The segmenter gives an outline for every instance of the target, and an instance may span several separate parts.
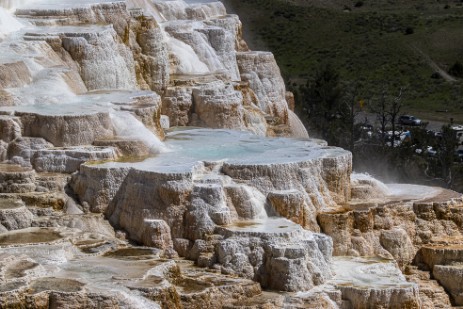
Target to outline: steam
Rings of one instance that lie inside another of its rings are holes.
[[[11,12],[13,11],[17,8],[31,1],[29,0],[0,0],[0,7],[4,8]],[[2,21],[3,19],[4,18],[0,18]]]
[[[351,173],[351,183],[353,187],[362,188],[364,189],[355,193],[360,197],[366,199],[376,198],[388,196],[391,194],[390,189],[388,186],[366,173]]]
[[[11,33],[18,31],[23,27],[24,27],[16,18],[11,15],[12,14],[2,7],[0,7],[0,38],[2,38],[6,36]],[[0,1],[0,5],[2,4]]]

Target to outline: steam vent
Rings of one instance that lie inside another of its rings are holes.
[[[242,37],[239,16],[227,14],[221,2],[142,0],[0,0],[0,308],[346,308],[449,308],[463,305],[463,199],[458,193],[438,188],[397,184],[386,185],[366,175],[352,173],[352,153],[310,138],[298,118],[287,106],[285,85],[272,53],[249,50]]]

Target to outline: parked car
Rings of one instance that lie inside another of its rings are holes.
[[[420,154],[424,154],[430,157],[436,157],[438,151],[431,146],[427,146],[424,150],[424,152],[422,148],[417,148],[415,151],[415,153]]]
[[[426,153],[428,156],[432,157],[436,157],[437,155],[437,150],[435,149],[431,146],[427,146]]]
[[[393,147],[397,147],[401,145],[404,140],[408,137],[410,137],[410,132],[408,131],[402,132],[404,131],[395,131],[394,137],[395,139],[393,145]],[[392,145],[392,141],[393,131],[387,131],[385,135],[387,141],[386,144],[387,146],[391,146]]]
[[[401,116],[400,116],[398,121],[400,125],[417,126],[421,125],[422,121],[414,116],[408,115],[403,115]]]
[[[463,149],[459,148],[461,149],[457,149],[455,152],[455,160],[459,162],[463,162]]]
[[[458,143],[458,144],[463,145],[463,126],[461,125],[455,125],[450,128],[455,131],[456,136]]]

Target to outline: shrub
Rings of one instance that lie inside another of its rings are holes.
[[[456,77],[463,77],[463,65],[458,61],[456,61],[450,68],[448,71],[449,74]]]
[[[410,26],[408,27],[406,27],[405,31],[405,35],[409,35],[414,33],[414,28]]]

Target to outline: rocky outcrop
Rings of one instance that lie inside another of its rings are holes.
[[[375,199],[370,196],[374,190],[366,189],[362,183],[359,188],[353,187],[356,196],[368,197],[371,201],[363,203],[359,200],[344,208],[331,212],[321,213],[318,218],[323,231],[334,238],[334,255],[357,255],[364,256],[377,255],[396,259],[400,265],[406,265],[412,262],[419,248],[424,244],[461,234],[461,229],[457,227],[460,209],[462,204],[460,199],[455,199],[448,202],[436,202],[428,204],[419,201],[413,202],[398,200],[393,194],[385,197],[383,189],[378,190],[380,199]],[[425,194],[433,193],[429,188],[409,185],[401,185],[401,192],[416,192],[418,197],[426,198]],[[457,197],[456,193],[448,192],[441,194]],[[435,189],[434,194],[438,195],[439,190]],[[393,186],[393,190],[399,187]]]
[[[88,202],[92,210],[105,209],[110,222],[118,228],[126,231],[131,239],[164,249],[173,247],[179,254],[195,260],[201,266],[220,266],[223,272],[257,280],[265,287],[290,291],[309,288],[322,283],[330,276],[329,262],[331,254],[331,243],[328,238],[303,230],[293,222],[285,220],[271,220],[267,214],[286,208],[291,212],[305,211],[307,218],[304,226],[319,231],[315,221],[317,210],[335,203],[330,194],[339,198],[339,188],[333,187],[321,177],[310,183],[298,182],[302,166],[308,170],[321,168],[333,160],[350,160],[350,154],[337,149],[311,145],[312,152],[306,153],[306,142],[293,143],[288,140],[274,140],[273,147],[267,148],[274,155],[267,164],[258,162],[265,154],[254,154],[253,149],[259,153],[266,150],[262,146],[272,142],[264,139],[258,140],[250,134],[237,134],[231,131],[192,130],[172,134],[169,138],[174,144],[167,146],[175,149],[177,143],[187,153],[196,154],[184,158],[179,154],[178,164],[172,165],[170,158],[177,155],[173,153],[162,154],[155,159],[133,164],[122,163],[117,165],[83,165],[73,181],[73,187],[82,202]],[[226,141],[231,147],[223,153],[236,154],[236,158],[224,163],[214,161],[222,155],[215,149]],[[350,173],[350,164],[339,164],[338,174]],[[293,158],[285,158],[287,149],[279,154],[280,147],[292,147]],[[206,137],[210,138],[207,144],[203,144],[199,149],[196,143]],[[292,200],[292,195],[305,205],[303,210],[299,209],[299,203]],[[315,205],[310,194],[321,197]],[[254,142],[254,148],[247,150],[248,140]],[[95,181],[102,184],[107,183],[112,186],[91,184]],[[287,216],[298,223],[299,217]],[[324,194],[317,188],[324,188]],[[273,209],[267,198],[274,204]],[[301,278],[295,274],[304,274]],[[277,277],[286,279],[273,280]]]
[[[285,89],[284,82],[279,72],[278,66],[272,54],[265,52],[239,52],[237,55],[237,61],[242,81],[249,82],[251,88],[256,94],[259,100],[259,106],[262,111],[271,116],[276,118],[275,122],[278,124],[288,124],[288,109],[285,97]]]
[[[72,173],[78,170],[81,164],[90,161],[96,161],[117,160],[117,154],[113,148],[102,148],[91,146],[86,147],[53,148],[51,148],[44,150],[39,150],[35,153],[31,163],[34,169],[38,172],[49,172],[68,173]]]
[[[103,89],[132,89],[136,88],[135,68],[133,56],[129,48],[121,42],[116,33],[112,28],[96,29],[92,28],[92,32],[86,33],[65,33],[61,44],[65,51],[69,54],[79,67],[81,76],[86,85],[88,90]]]
[[[265,288],[284,291],[292,291],[307,290],[324,283],[331,277],[330,258],[332,249],[330,239],[320,234],[315,234],[295,228],[294,224],[281,220],[270,220],[254,227],[222,228],[218,232],[226,237],[216,245],[217,255],[217,262],[222,265],[222,272],[238,275],[256,280]],[[193,250],[200,246],[195,243]],[[200,251],[200,256],[205,253]]]
[[[94,165],[90,165],[81,165],[79,174],[73,175],[73,179],[71,185],[74,191],[79,196],[80,202],[88,207],[90,211],[104,213],[107,207],[118,191],[120,186],[126,177],[130,169],[129,167],[123,168],[116,167],[116,168],[97,169]]]
[[[23,136],[40,137],[45,139],[58,147],[62,147],[91,144],[95,140],[113,136],[113,130],[111,121],[108,113],[93,113],[85,115],[51,115],[20,113],[16,113],[21,119],[23,127]]]
[[[0,193],[23,193],[35,191],[36,186],[35,182],[36,172],[32,169],[10,164],[0,164]]]
[[[0,138],[3,142],[8,143],[9,143],[18,138],[21,137],[21,124],[20,119],[16,117],[6,116],[0,116],[0,121],[1,133]]]
[[[416,266],[408,266],[405,272],[408,281],[417,283],[419,288],[421,305],[422,307],[433,308],[447,308],[451,307],[451,303],[448,295],[442,286],[435,280],[431,279],[430,273],[426,271],[421,271],[416,268]]]
[[[7,148],[6,156],[12,162],[20,164],[24,166],[31,166],[31,161],[36,151],[53,147],[53,145],[42,138],[24,137],[19,137],[4,146],[9,148]]]
[[[191,121],[191,115],[193,112],[193,106],[192,87],[169,87],[166,92],[163,98],[162,105],[162,113],[168,116],[171,126],[187,126]]]
[[[189,5],[182,1],[160,2],[132,1],[100,4],[97,0],[83,4],[70,5],[59,9],[48,3],[38,4],[28,3],[17,10],[17,16],[30,19],[37,27],[28,30],[24,35],[30,42],[23,45],[32,45],[38,51],[36,61],[43,63],[41,56],[45,53],[48,59],[42,75],[34,71],[40,69],[22,61],[11,63],[25,68],[18,71],[25,71],[15,77],[8,73],[5,86],[31,88],[12,95],[12,101],[21,102],[30,99],[30,92],[45,84],[60,84],[59,93],[52,93],[46,88],[39,88],[45,103],[52,97],[54,102],[63,97],[74,102],[74,93],[82,94],[90,90],[111,89],[141,89],[155,91],[163,96],[163,113],[168,115],[173,125],[198,125],[219,128],[232,128],[251,131],[260,135],[292,135],[288,115],[284,85],[273,57],[270,53],[249,53],[241,36],[241,25],[237,16],[227,15],[222,3],[193,4]],[[242,82],[248,82],[257,101],[251,107],[248,103],[248,98],[233,90]],[[27,120],[26,135],[35,132],[29,125],[35,124],[43,113]],[[59,120],[60,115],[55,115],[57,119],[47,118],[49,123],[70,123],[76,119]],[[56,139],[48,140],[56,146],[72,146],[72,143],[61,143]],[[36,76],[33,81],[27,72]],[[221,80],[226,86],[216,85]],[[97,133],[94,139],[102,139]],[[41,137],[48,138],[42,131]],[[216,93],[209,93],[212,87]],[[31,111],[22,110],[26,115]],[[162,137],[163,132],[156,131]]]
[[[193,98],[195,106],[195,112],[199,119],[199,123],[206,127],[217,128],[241,129],[245,129],[243,121],[243,113],[241,93],[235,91],[232,85],[226,85],[221,82],[215,82],[209,84],[204,87],[193,89]]]
[[[131,30],[130,35],[130,46],[132,50],[135,63],[135,70],[138,83],[141,89],[149,90],[150,89],[158,93],[162,93],[167,88],[170,78],[169,74],[170,72],[167,47],[164,42],[164,36],[163,32],[153,17],[148,17],[142,14],[134,19],[130,24]]]
[[[10,88],[10,87],[14,88],[24,86],[32,81],[32,77],[30,72],[26,64],[21,61],[10,63],[5,63],[0,65],[0,88]]]
[[[462,275],[462,268],[461,264],[463,251],[463,248],[460,244],[446,245],[433,244],[435,245],[431,245],[423,246],[416,255],[415,260],[416,265],[422,269],[431,271],[432,276],[449,292],[450,299],[454,305],[463,305],[463,291],[461,287]]]
[[[33,218],[33,214],[26,208],[24,204],[21,200],[13,199],[0,199],[0,231],[4,232],[12,230],[16,230],[23,229],[30,227],[32,223]]]
[[[418,285],[414,283],[407,282],[402,274],[393,261],[377,259],[369,259],[346,257],[335,258],[335,267],[337,274],[333,280],[335,285],[341,290],[342,298],[348,300],[352,308],[421,308]]]
[[[303,194],[299,191],[273,191],[268,194],[268,198],[270,203],[277,214],[294,222],[309,230],[318,230],[318,224],[316,220],[316,216],[317,210],[314,205],[306,202]]]
[[[433,269],[433,275],[436,280],[448,291],[454,304],[459,305],[463,305],[463,290],[462,286],[463,274],[463,267],[460,265],[436,265]]]

